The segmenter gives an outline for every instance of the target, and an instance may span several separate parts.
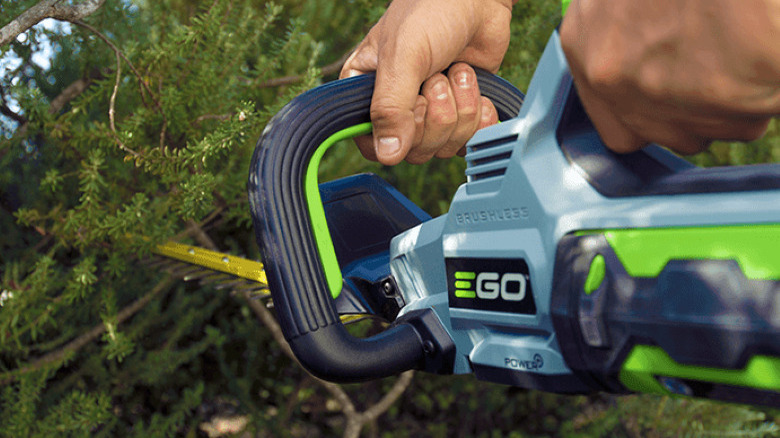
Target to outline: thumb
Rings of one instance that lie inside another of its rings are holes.
[[[372,99],[370,114],[373,125],[373,140],[376,157],[379,162],[386,165],[394,165],[399,163],[406,157],[413,146],[416,134],[415,109],[420,110],[419,91],[430,67],[424,63],[411,63],[415,56],[409,56],[409,49],[405,50],[402,56],[396,56],[392,43],[385,54],[380,55],[376,73],[374,93]]]
[[[387,87],[382,87],[377,73],[377,83],[371,105],[371,118],[373,126],[373,144],[376,157],[379,162],[386,165],[394,165],[399,163],[407,156],[415,137],[415,128],[413,108],[417,97],[416,91],[420,85],[415,83],[410,89],[402,85]],[[409,93],[410,90],[415,94]]]
[[[372,136],[362,136],[354,139],[365,157],[387,165],[394,165],[399,163],[405,158],[412,146],[415,136],[414,115],[413,111],[423,79],[414,79],[417,75],[410,77],[410,71],[403,65],[404,57],[397,59],[394,50],[383,50],[383,57],[379,55],[379,41],[382,28],[382,21],[369,32],[366,38],[349,57],[340,73],[340,77],[345,78],[373,71],[376,72],[374,89],[371,103],[370,116],[373,127]]]

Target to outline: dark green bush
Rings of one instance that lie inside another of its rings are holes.
[[[214,245],[222,251],[257,258],[245,191],[249,157],[267,119],[296,94],[335,76],[333,68],[384,11],[384,2],[371,0],[212,0],[108,1],[80,24],[33,28],[22,38],[0,48],[0,55],[20,60],[1,74],[0,206],[2,286],[0,301],[0,436],[202,436],[227,423],[256,436],[337,436],[349,429],[347,403],[354,403],[358,411],[378,402],[398,381],[391,379],[341,388],[324,385],[309,377],[284,354],[265,325],[257,322],[265,307],[236,294],[180,281],[143,263],[156,244],[170,239]],[[777,436],[776,412],[702,402],[641,397],[566,397],[479,382],[470,377],[417,376],[401,398],[364,430],[374,436],[700,436]],[[450,198],[463,179],[463,159],[436,160],[425,166],[402,165],[392,169],[365,162],[350,144],[333,151],[322,168],[322,179],[369,170],[381,174],[433,215],[446,212]],[[546,40],[561,17],[556,1],[524,0],[515,7],[512,46],[500,73],[525,90]],[[704,165],[778,160],[780,149],[777,122],[768,137],[751,146],[722,144],[696,159]],[[0,25],[5,25],[38,0],[0,3]],[[48,40],[52,45],[49,69],[32,61]]]

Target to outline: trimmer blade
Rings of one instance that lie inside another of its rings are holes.
[[[226,254],[197,247],[174,242],[167,242],[158,246],[155,251],[156,256],[143,262],[147,268],[163,270],[186,281],[197,281],[202,285],[208,285],[218,290],[228,290],[234,293],[248,293],[252,299],[265,299],[270,297],[264,268],[262,263],[233,255]],[[339,315],[343,324],[348,324],[372,317],[370,314],[352,313]],[[273,308],[273,302],[269,300],[265,303],[269,308]]]

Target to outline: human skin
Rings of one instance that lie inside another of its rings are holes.
[[[346,62],[340,76],[345,77],[376,71],[376,81],[371,107],[374,137],[357,138],[357,144],[364,156],[388,165],[396,164],[405,159],[412,163],[423,163],[434,156],[445,158],[455,155],[476,130],[497,122],[495,108],[487,99],[480,96],[474,71],[469,66],[475,66],[496,73],[509,44],[512,1],[503,0],[395,0]],[[440,73],[453,63],[447,75]]]
[[[606,145],[617,152],[632,152],[651,142],[661,144],[683,154],[695,153],[706,149],[713,140],[749,141],[762,136],[772,118],[780,113],[780,0],[659,0],[639,2],[631,0],[572,1],[560,30],[561,41],[579,94],[586,110]]]
[[[649,3],[632,0],[573,0],[560,28],[561,42],[584,107],[607,146],[617,152],[632,152],[653,141],[685,154],[703,150],[715,139],[748,141],[763,135],[771,118],[780,114],[780,0],[655,0]],[[479,96],[473,71],[467,64],[496,72],[508,46],[512,2],[495,0],[395,0],[346,62],[341,77],[376,71],[377,77],[371,112],[374,135],[356,140],[364,156],[392,166],[404,160],[419,164],[433,157],[448,157],[457,153],[476,130],[498,121],[492,104]],[[454,62],[447,76],[438,73]]]

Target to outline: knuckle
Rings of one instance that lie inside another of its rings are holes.
[[[395,121],[401,119],[407,111],[403,110],[397,103],[392,100],[387,98],[377,97],[372,102],[370,108],[370,117],[373,122],[381,124],[391,124]]]
[[[636,79],[636,83],[639,89],[646,95],[653,97],[663,99],[671,93],[672,89],[668,80],[668,70],[654,63],[651,63],[644,66],[640,69]]]
[[[433,108],[429,113],[428,121],[432,124],[437,125],[441,127],[446,128],[454,127],[458,121],[458,116],[453,108]]]
[[[587,64],[584,71],[586,81],[595,88],[610,88],[621,84],[623,81],[622,75],[623,73],[616,63],[609,62],[605,61],[594,61]]]
[[[476,117],[478,110],[476,99],[469,96],[469,98],[463,99],[456,99],[457,112],[459,116],[468,119],[472,119]]]
[[[397,117],[401,112],[400,108],[392,101],[388,99],[380,97],[375,97],[372,101],[370,109],[370,114],[372,119],[377,118],[390,118]]]
[[[603,129],[599,131],[599,133],[605,145],[614,152],[622,154],[634,152],[642,148],[646,144],[645,140],[640,138],[628,129],[619,129],[614,127],[611,129]]]

